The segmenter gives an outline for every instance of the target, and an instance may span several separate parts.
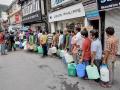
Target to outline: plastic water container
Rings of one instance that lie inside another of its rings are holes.
[[[87,76],[88,74],[88,79],[96,79],[100,78],[100,76],[97,68],[94,64],[93,66],[89,65],[87,67],[86,65]]]
[[[60,56],[61,58],[64,57],[64,52],[66,51],[62,50],[60,52]]]
[[[72,64],[68,64],[68,75],[71,76],[77,76],[76,68],[76,64],[74,63],[70,63]]]
[[[62,61],[66,66],[67,64],[65,57],[62,57]]]
[[[100,68],[100,79],[104,82],[108,82],[109,80],[109,71],[107,65],[102,65]]]
[[[34,51],[37,52],[38,50],[38,46],[36,44],[34,47]]]
[[[43,54],[43,48],[39,46],[38,49],[38,54]]]
[[[83,78],[85,75],[85,71],[86,67],[85,64],[81,63],[82,64],[78,64],[76,68],[77,72],[77,76],[81,78]]]

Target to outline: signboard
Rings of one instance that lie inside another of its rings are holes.
[[[74,0],[51,0],[51,4],[52,8],[56,7],[56,6],[64,4],[68,2],[72,1]]]
[[[20,23],[20,17],[17,13],[17,15],[15,15],[15,21],[16,23]]]
[[[22,22],[25,23],[34,22],[40,20],[41,20],[41,15],[39,11],[36,12],[31,14],[30,14],[26,16],[22,17]]]
[[[85,13],[84,8],[82,4],[83,3],[78,3],[78,4],[70,6],[71,7],[67,7],[63,9],[59,10],[49,14],[49,22],[60,21],[68,19],[76,18],[80,17],[85,16]]]
[[[99,19],[99,14],[98,7],[96,1],[97,0],[82,0],[83,5],[84,5],[86,17],[91,20],[94,19]]]
[[[98,2],[99,11],[100,10],[111,9],[112,8],[119,7],[120,5],[120,0],[97,0]]]

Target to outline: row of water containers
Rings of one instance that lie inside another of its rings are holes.
[[[85,76],[85,72],[87,72],[88,79],[96,79],[100,78],[102,81],[107,82],[109,81],[109,71],[107,65],[101,65],[100,70],[100,74],[98,71],[97,67],[95,65],[91,66],[92,65],[84,66],[86,65],[82,63],[77,65],[74,63],[70,63],[72,64],[68,64],[68,75],[71,76],[76,76],[76,74],[79,78],[83,78]]]
[[[59,50],[60,57],[64,58],[63,59],[63,63],[64,62],[67,64],[68,68],[68,75],[71,76],[78,76],[79,78],[83,78],[84,77],[86,72],[87,72],[88,79],[96,79],[100,78],[103,82],[108,82],[109,80],[109,73],[108,66],[106,64],[102,64],[100,67],[100,72],[99,72],[97,67],[95,65],[91,66],[91,65],[86,66],[85,63],[81,63],[77,65],[74,63],[70,63],[74,60],[72,60],[73,58],[66,52],[62,50],[60,52]]]

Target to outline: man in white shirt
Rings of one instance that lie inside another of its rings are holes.
[[[102,45],[100,39],[99,41],[99,36],[98,31],[94,30],[92,30],[91,32],[90,30],[90,35],[92,40],[91,47],[91,65],[95,65],[94,64],[97,66],[99,73],[100,71],[100,67],[102,63]],[[98,79],[94,81],[98,82],[101,81],[99,80],[101,79]]]
[[[23,42],[24,36],[24,32],[22,30],[19,35],[20,42]]]
[[[82,43],[83,39],[81,35],[81,31],[80,33],[81,29],[82,28],[76,28],[75,33],[76,31],[76,38],[77,44],[76,42],[77,46],[77,47],[81,49],[82,47]]]
[[[63,44],[64,38],[63,31],[60,31],[59,42],[58,43],[58,47],[61,49],[63,49]]]

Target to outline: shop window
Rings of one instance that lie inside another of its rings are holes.
[[[66,26],[68,29],[69,30],[73,31],[75,26],[75,24],[73,23],[69,24],[66,24]]]

